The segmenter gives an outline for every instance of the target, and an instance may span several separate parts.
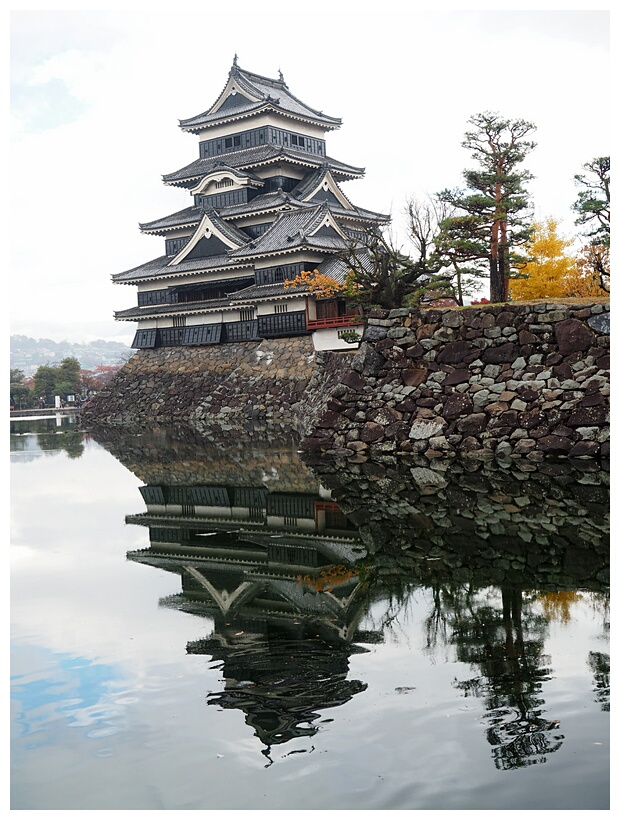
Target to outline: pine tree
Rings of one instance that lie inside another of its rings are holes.
[[[610,156],[596,158],[582,166],[586,173],[576,174],[573,178],[582,188],[572,209],[577,213],[576,224],[589,226],[585,234],[589,241],[585,254],[588,263],[596,272],[600,288],[609,293],[610,267],[609,255],[610,247]]]
[[[524,120],[508,121],[492,111],[472,116],[469,121],[474,130],[466,132],[462,145],[470,151],[479,164],[478,168],[462,172],[468,189],[445,190],[438,195],[441,200],[456,208],[456,215],[444,221],[442,225],[445,243],[452,247],[457,259],[464,261],[488,260],[489,268],[491,302],[506,302],[511,271],[517,269],[526,261],[514,250],[528,241],[531,231],[531,219],[528,194],[523,185],[533,178],[530,172],[517,168],[536,144],[525,138],[536,129],[534,125]]]

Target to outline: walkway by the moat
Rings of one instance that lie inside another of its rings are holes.
[[[10,409],[10,419],[21,418],[34,418],[59,414],[66,415],[70,415],[78,413],[81,408],[71,406],[67,407],[59,408],[52,407],[20,409]]]

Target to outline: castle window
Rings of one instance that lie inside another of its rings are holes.
[[[288,304],[284,303],[285,304],[279,304],[275,305],[274,309],[274,313],[279,314],[288,312]]]
[[[315,154],[324,154],[324,141],[286,131],[269,127],[263,127],[258,129],[253,129],[225,138],[218,138],[204,141],[200,143],[200,158],[212,157],[243,147],[250,147],[260,144],[270,143],[280,145],[290,145]]]
[[[186,317],[184,316],[174,316],[173,319],[173,327],[185,327],[186,323]]]
[[[240,321],[250,321],[254,319],[254,309],[240,309]]]

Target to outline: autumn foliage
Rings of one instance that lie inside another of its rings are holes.
[[[531,241],[526,248],[528,262],[522,270],[520,278],[513,278],[510,282],[510,295],[513,300],[572,297],[589,297],[606,296],[605,291],[601,288],[595,262],[599,261],[590,259],[592,253],[586,247],[578,257],[570,253],[571,240],[561,236],[558,231],[558,221],[552,217],[543,221],[535,223]]]
[[[321,570],[317,576],[297,576],[298,583],[305,585],[318,592],[328,591],[356,576],[357,572],[352,568],[341,565],[329,565]]]
[[[334,278],[320,273],[316,269],[313,271],[303,271],[294,278],[284,282],[284,289],[302,289],[315,295],[320,298],[331,298],[344,292],[345,286]]]

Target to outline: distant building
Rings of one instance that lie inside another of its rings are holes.
[[[316,349],[351,349],[341,334],[362,322],[342,299],[319,299],[304,288],[285,288],[284,283],[304,271],[318,271],[343,282],[347,268],[337,254],[371,230],[389,221],[389,216],[355,207],[341,189],[340,182],[362,178],[365,171],[327,156],[325,134],[340,127],[341,120],[314,109],[297,99],[289,90],[284,78],[272,79],[239,68],[236,56],[223,90],[208,111],[180,122],[181,129],[199,136],[199,157],[188,165],[162,177],[165,184],[186,189],[194,202],[183,210],[140,225],[142,233],[164,237],[164,255],[112,277],[115,283],[138,286],[138,306],[114,313],[117,320],[138,322],[132,347],[193,346],[311,334]]]

